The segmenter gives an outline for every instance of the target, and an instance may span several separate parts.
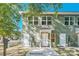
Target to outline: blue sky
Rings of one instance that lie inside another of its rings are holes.
[[[79,3],[63,3],[62,6],[61,10],[60,8],[59,11],[62,12],[79,12]],[[54,9],[50,9],[51,13],[53,10]]]
[[[60,8],[59,11],[60,12],[79,12],[79,3],[63,3],[62,6],[61,10]],[[20,31],[22,31],[22,17],[20,17],[19,28],[20,26]],[[22,4],[23,8],[22,11],[23,9],[23,11],[27,9],[26,7],[28,6],[27,2],[26,4]],[[50,8],[49,11],[50,12],[54,12],[54,10]]]

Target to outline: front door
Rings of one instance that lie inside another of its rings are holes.
[[[42,43],[41,41],[41,46],[44,47],[48,47],[49,46],[48,43],[49,45],[48,38],[48,32],[42,32],[41,35]]]
[[[56,43],[56,33],[52,32],[51,35],[51,46],[54,47]]]

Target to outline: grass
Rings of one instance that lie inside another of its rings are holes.
[[[6,51],[8,57],[9,56],[22,56],[27,52],[30,50],[27,48],[22,47],[22,45],[20,43],[19,45],[7,48],[7,53]],[[0,47],[0,56],[4,55],[3,54],[3,49],[4,48]]]
[[[66,48],[54,47],[54,50],[62,56],[79,56],[79,50],[72,48],[66,47]]]

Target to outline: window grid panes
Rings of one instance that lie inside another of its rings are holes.
[[[46,16],[44,16],[43,15],[42,20],[46,20]]]
[[[70,25],[73,25],[74,23],[73,17],[70,17]]]
[[[52,17],[51,16],[47,16],[47,25],[51,25],[52,23]]]
[[[33,17],[28,17],[29,24],[33,24]]]
[[[69,25],[69,17],[65,17],[65,25]]]
[[[46,25],[46,21],[42,21],[42,25]]]
[[[65,18],[65,25],[73,25],[74,23],[74,17],[72,16],[68,16],[66,17]]]
[[[38,17],[34,17],[34,25],[38,25]]]
[[[43,16],[42,19],[42,25],[46,25],[46,16]]]
[[[79,26],[79,16],[77,19],[77,23]]]

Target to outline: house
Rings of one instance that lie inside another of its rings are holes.
[[[34,30],[35,29],[35,31],[34,31],[33,32],[32,35],[35,36],[35,37],[34,38],[30,36],[31,34],[27,34],[29,35],[28,43],[29,41],[28,45],[26,43],[26,46],[31,46],[34,47],[32,46],[34,43],[36,48],[37,47],[53,47],[54,45],[58,46],[62,46],[66,47],[71,46],[78,47],[79,45],[79,12],[58,12],[58,16],[57,19],[55,19],[54,14],[54,12],[44,12],[40,14],[42,15],[38,16],[37,15],[35,16],[25,16],[23,15],[27,12],[20,12],[23,17],[23,32],[28,32],[32,31],[31,29],[33,29]],[[30,39],[30,38],[33,39],[36,37],[38,38],[34,39],[37,41],[32,44],[30,43],[32,43]],[[29,28],[29,27],[30,25],[30,29],[27,29]],[[36,43],[37,43],[39,44],[35,44]],[[27,42],[27,39],[26,40]]]

